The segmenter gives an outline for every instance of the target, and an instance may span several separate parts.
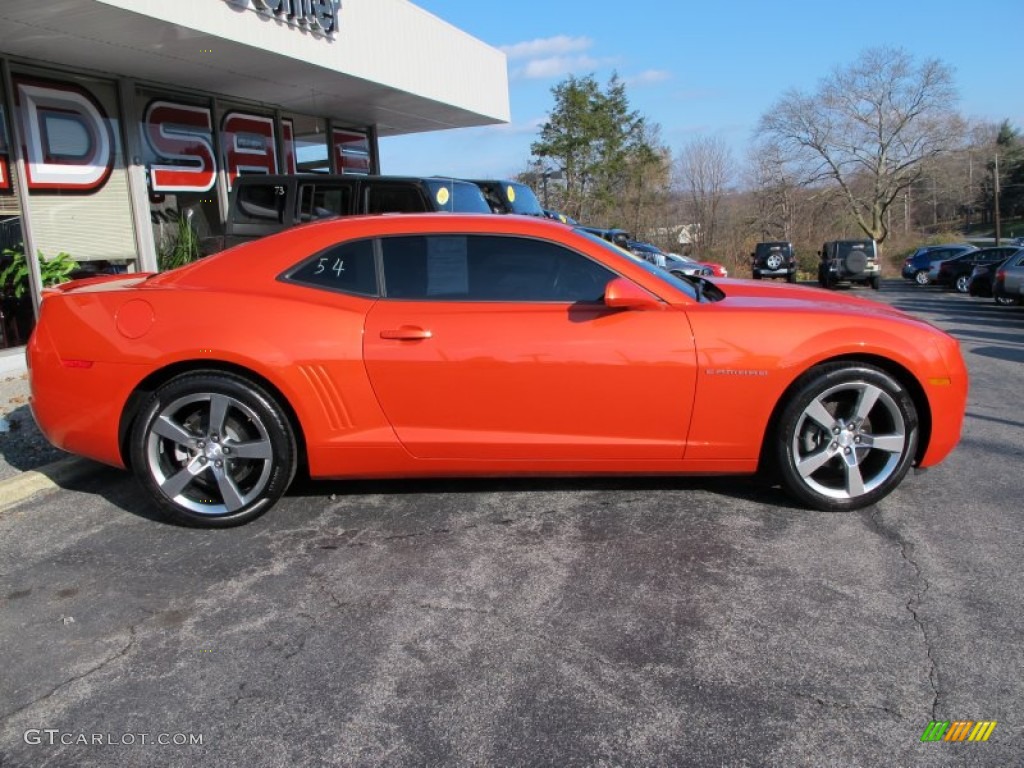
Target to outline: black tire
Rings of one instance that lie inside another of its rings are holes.
[[[957,292],[965,294],[969,291],[970,278],[969,275],[960,275],[955,280],[954,287]]]
[[[794,272],[789,272],[786,277],[787,282],[792,284],[797,282],[797,274]]]
[[[910,468],[916,455],[919,429],[916,408],[904,387],[885,371],[866,364],[834,363],[816,366],[798,380],[781,412],[774,442],[774,457],[784,485],[793,496],[810,507],[826,511],[849,511],[873,504],[889,494],[902,480]]]
[[[238,375],[209,371],[184,374],[165,383],[149,398],[132,427],[130,438],[131,465],[136,478],[162,511],[174,522],[195,527],[224,528],[248,523],[269,510],[286,491],[296,473],[297,455],[295,436],[280,405],[260,387]],[[211,429],[211,421],[220,423]]]
[[[880,290],[881,286],[880,277],[876,276],[870,278],[869,283],[871,289],[876,290]]]
[[[928,270],[923,269],[917,271],[914,276],[914,282],[919,285],[928,285],[932,282]]]
[[[753,271],[753,279],[756,280],[761,280],[762,278],[762,274],[758,271],[754,270],[756,271]]]

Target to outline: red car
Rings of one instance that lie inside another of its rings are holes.
[[[796,498],[815,509],[848,510],[874,503],[893,490],[912,465],[930,466],[945,458],[959,439],[969,380],[956,340],[922,321],[872,301],[795,286],[679,278],[581,230],[533,217],[427,214],[343,218],[303,226],[229,250],[171,272],[97,277],[48,290],[28,350],[34,416],[49,439],[64,450],[133,471],[158,505],[177,522],[213,528],[241,524],[261,515],[282,496],[301,464],[313,478],[570,474],[742,474],[768,468]]]
[[[726,267],[720,263],[708,262],[703,262],[703,265],[711,269],[712,271],[712,276],[721,278],[728,277],[728,271]]]

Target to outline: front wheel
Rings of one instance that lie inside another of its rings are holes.
[[[869,284],[872,290],[880,290],[881,286],[880,277],[874,276],[869,279]]]
[[[955,285],[956,291],[960,293],[967,293],[969,290],[970,279],[969,275],[961,275],[956,278]]]
[[[873,504],[889,494],[903,479],[913,462],[918,443],[918,419],[915,407],[905,388],[885,371],[866,364],[835,363],[822,365],[812,369],[799,381],[780,416],[775,455],[784,485],[794,497],[812,507],[827,511],[848,511]]]
[[[201,372],[181,375],[160,387],[150,398],[135,421],[131,433],[131,464],[137,479],[165,514],[176,522],[197,527],[220,528],[247,523],[268,511],[279,499],[293,480],[297,462],[296,440],[280,405],[256,384],[239,376],[217,372]]]
[[[922,286],[927,285],[931,282],[930,276],[928,270],[918,270],[914,276],[914,280],[917,284]]]

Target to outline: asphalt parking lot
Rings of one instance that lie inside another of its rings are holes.
[[[909,479],[878,506],[853,514],[828,514],[795,508],[780,491],[737,479],[607,479],[306,483],[253,525],[224,531],[188,531],[157,519],[128,475],[108,470],[0,512],[0,766],[337,765],[1009,766],[1024,763],[1024,531],[1021,498],[1024,414],[1019,406],[1024,358],[1024,311],[893,280],[879,294],[853,289],[924,317],[960,338],[973,380],[962,443],[945,464]],[[920,742],[931,720],[998,721],[985,743]]]

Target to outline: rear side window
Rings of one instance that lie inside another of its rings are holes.
[[[284,275],[283,279],[287,281],[324,289],[368,296],[378,296],[375,262],[372,239],[338,244],[327,249],[298,265]]]
[[[374,183],[369,185],[365,192],[366,212],[371,214],[395,212],[400,213],[411,213],[424,212],[428,210],[426,203],[423,198],[423,193],[418,187],[408,184],[400,184]]]
[[[353,184],[334,185],[328,184],[303,184],[300,189],[299,200],[299,220],[305,222],[338,216],[349,215],[352,211]]]
[[[605,287],[616,275],[605,267],[580,254],[555,244],[527,238],[478,235],[431,235],[384,238],[382,244],[386,296],[390,298],[428,300],[527,302],[598,302],[602,300]]]
[[[273,223],[280,224],[284,223],[284,213],[286,205],[287,189],[284,185],[268,183],[255,183],[239,185],[236,201],[236,221],[240,223]]]

